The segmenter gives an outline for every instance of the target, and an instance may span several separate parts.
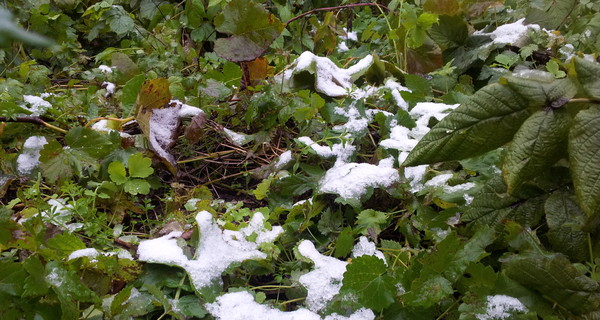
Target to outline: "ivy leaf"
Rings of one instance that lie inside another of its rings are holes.
[[[588,216],[593,216],[599,213],[600,205],[600,164],[597,157],[600,152],[600,118],[600,107],[593,106],[588,109],[581,111],[575,116],[569,135],[568,147],[570,166],[575,191],[581,207]]]
[[[588,254],[587,233],[582,230],[586,220],[586,215],[577,204],[572,194],[565,191],[555,191],[546,201],[544,207],[546,215],[546,220],[549,230],[547,234],[548,239],[554,250],[562,253],[577,261],[585,261],[589,258]]]
[[[357,258],[353,259],[352,263],[348,265],[344,274],[343,285],[341,290],[347,290],[353,292],[357,296],[359,303],[366,307],[377,311],[381,311],[393,303],[396,295],[395,279],[386,274],[387,267],[381,259],[373,256],[364,255]]]
[[[546,110],[538,111],[525,121],[514,137],[513,141],[510,146],[502,169],[505,181],[508,188],[508,192],[512,194],[517,189],[525,182],[536,177],[543,171],[552,165],[564,155],[571,117],[567,111],[563,109],[555,110]]]
[[[502,266],[503,270],[507,276],[517,281],[526,287],[535,289],[552,300],[557,304],[575,314],[580,315],[600,309],[600,284],[588,277],[584,275],[574,267],[564,255],[558,254],[547,254],[543,255],[535,254],[520,254],[504,259]]]
[[[575,70],[577,74],[577,78],[587,95],[589,95],[591,98],[600,99],[600,64],[598,63],[589,61],[578,57],[573,58]]]
[[[253,1],[243,0],[233,0],[227,4],[221,13],[213,20],[217,31],[232,35],[231,37],[218,39],[215,43],[214,51],[221,57],[234,62],[250,61],[255,59],[263,54],[284,29],[285,25],[276,17],[259,4]]]
[[[128,160],[128,165],[129,173],[130,177],[139,178],[145,178],[149,176],[154,173],[154,169],[151,167],[152,163],[152,160],[143,156],[143,154],[138,152],[130,156]]]
[[[409,155],[402,166],[412,166],[450,160],[458,160],[482,154],[503,145],[512,139],[514,134],[525,120],[530,116],[531,112],[528,108],[528,102],[514,90],[507,86],[495,83],[479,90],[464,103],[457,108],[436,125],[422,138]]]
[[[119,161],[114,161],[109,164],[108,169],[109,174],[112,181],[119,185],[123,184],[128,181],[128,179],[126,175],[126,170],[124,164]]]

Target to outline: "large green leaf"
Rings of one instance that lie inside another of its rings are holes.
[[[103,134],[89,128],[77,127],[70,130],[65,137],[68,146],[72,149],[76,149],[84,152],[93,157],[98,158],[106,156],[115,149],[120,146],[120,139],[107,134]]]
[[[482,154],[501,146],[511,140],[522,123],[530,116],[531,112],[528,108],[528,101],[508,86],[496,83],[485,87],[480,90],[431,129],[429,133],[425,135],[413,150],[403,164],[405,166],[412,166],[437,162],[462,159]]]
[[[231,35],[231,37],[218,39],[215,43],[214,51],[221,57],[234,62],[250,61],[262,55],[283,30],[285,26],[279,19],[269,12],[263,7],[254,1],[242,0],[233,0],[224,8],[222,13],[215,17],[214,22],[217,31]]]
[[[583,88],[586,93],[591,97],[596,99],[600,99],[600,64],[595,62],[589,61],[583,58],[575,57],[574,62],[575,70],[577,74],[577,77]]]
[[[536,1],[536,3],[531,5],[526,20],[528,24],[537,24],[547,29],[557,29],[564,23],[579,1],[575,0],[544,0],[540,1]]]
[[[468,28],[467,24],[463,18],[459,16],[453,16],[443,15],[439,17],[438,24],[434,24],[429,31],[429,36],[444,50],[451,48],[456,48],[462,46],[466,41],[468,37]]]
[[[508,187],[508,193],[512,193],[525,182],[537,176],[544,170],[553,164],[564,155],[571,117],[565,109],[557,110],[550,109],[538,111],[526,120],[514,137],[513,141],[508,149],[508,153],[505,159],[503,167],[503,173],[505,181]]]
[[[556,79],[551,73],[540,71],[535,71],[529,70],[524,73],[517,76],[511,76],[506,78],[508,86],[529,101],[531,106],[544,106],[556,108],[560,107],[564,104],[577,93],[577,89],[571,78]]]
[[[586,215],[577,204],[572,193],[564,191],[556,191],[547,199],[544,206],[546,215],[546,220],[549,230],[547,234],[548,239],[554,250],[562,253],[579,262],[587,261],[589,257],[588,251],[587,234],[582,229],[586,221]]]
[[[574,119],[569,135],[568,147],[571,172],[576,193],[580,206],[589,217],[598,213],[600,204],[600,163],[597,158],[600,154],[600,111],[600,106],[594,106],[590,108],[579,112]]]
[[[507,276],[527,287],[538,291],[562,307],[577,315],[583,314],[598,310],[600,307],[600,284],[588,277],[584,275],[574,267],[564,255],[558,254],[548,254],[544,255],[536,254],[523,254],[509,257],[503,261],[503,270]]]
[[[395,282],[393,278],[386,274],[387,268],[384,261],[374,256],[364,255],[353,260],[347,267],[344,277],[342,290],[348,290],[354,293],[358,299],[359,303],[368,308],[380,311],[392,304],[395,300],[396,291]]]
[[[527,198],[522,198],[511,195],[507,193],[507,188],[500,176],[489,181],[479,192],[474,195],[474,199],[465,212],[461,219],[464,221],[472,221],[477,226],[485,226],[483,225],[498,226],[505,220],[513,220],[525,226],[532,226],[537,224],[543,214],[543,205],[546,197],[544,194]]]

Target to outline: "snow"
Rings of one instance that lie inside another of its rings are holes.
[[[322,320],[371,320],[375,318],[374,314],[370,309],[361,308],[348,317],[343,316],[336,314],[330,315],[323,318],[317,314],[304,308],[299,308],[298,310],[287,312],[282,311],[269,306],[257,303],[251,294],[244,291],[228,293],[217,298],[215,302],[205,305],[208,312],[219,320]]]
[[[102,87],[104,87],[106,91],[105,97],[109,97],[113,95],[115,90],[115,84],[107,81],[105,81],[102,83]]]
[[[374,243],[368,240],[365,236],[361,236],[358,243],[354,247],[352,251],[352,255],[354,258],[359,257],[365,255],[374,256],[382,260],[387,266],[387,262],[382,252],[376,249],[376,247]]]
[[[205,112],[203,110],[197,107],[191,106],[184,103],[179,100],[173,99],[174,100],[170,100],[169,105],[173,105],[181,107],[180,108],[178,114],[179,118],[192,117],[196,116],[197,115],[202,114]]]
[[[338,194],[341,198],[348,199],[358,199],[368,192],[368,188],[385,188],[389,187],[400,179],[397,169],[393,168],[394,161],[392,157],[380,160],[379,164],[375,165],[364,163],[346,163],[341,165],[337,165],[327,171],[325,175],[319,183],[319,191],[323,193],[329,193]]]
[[[142,241],[138,248],[139,260],[148,262],[179,266],[187,271],[196,290],[210,285],[214,282],[221,282],[221,275],[231,264],[250,259],[265,259],[267,255],[257,249],[260,244],[274,241],[284,229],[275,225],[270,231],[264,230],[264,216],[259,212],[254,213],[249,225],[237,231],[228,230],[222,231],[213,219],[211,214],[206,211],[202,211],[197,214],[196,219],[200,233],[200,238],[195,257],[191,260],[184,254],[182,249],[177,243],[177,239],[182,233],[177,231],[156,239]],[[247,237],[255,233],[257,237],[254,242],[247,241]]]
[[[178,115],[182,105],[175,105],[175,106],[164,108],[158,108],[153,110],[149,123],[150,134],[148,139],[151,147],[161,158],[166,159],[171,163],[175,162],[174,157],[167,151],[174,142],[174,134],[179,127],[180,121]]]
[[[70,204],[66,204],[66,200],[61,198],[56,199],[50,199],[46,202],[51,206],[49,210],[41,211],[41,215],[44,222],[53,224],[69,231],[69,232],[73,232],[84,227],[82,223],[70,223],[72,219],[72,215],[71,211],[75,208]]]
[[[337,51],[340,52],[345,52],[349,51],[349,49],[345,41],[339,41],[337,48]]]
[[[316,56],[312,52],[306,51],[299,56],[293,64],[293,68],[286,71],[277,79],[290,88],[295,87],[294,79],[294,75],[301,72],[308,72],[315,75],[315,90],[332,97],[340,97],[348,95],[354,81],[366,72],[373,62],[373,57],[370,55],[366,56],[351,67],[347,69],[340,68],[333,62],[329,58]]]
[[[32,172],[39,164],[40,152],[43,148],[48,142],[44,136],[30,136],[25,142],[23,146],[23,152],[18,156],[17,161],[17,169],[20,174],[26,175]]]
[[[441,174],[434,177],[426,182],[425,185],[427,187],[441,187],[445,185],[449,179],[450,179],[454,176],[451,172],[446,174]]]
[[[411,90],[403,86],[397,82],[391,79],[389,79],[385,81],[384,87],[390,89],[392,96],[396,102],[397,106],[406,111],[408,111],[408,104],[401,95],[400,93],[403,91],[411,92]]]
[[[235,132],[227,128],[223,128],[223,131],[226,135],[235,145],[240,146],[244,145],[252,140],[252,137],[248,135],[240,133]]]
[[[486,314],[478,314],[477,317],[480,320],[504,319],[508,319],[512,316],[514,312],[526,312],[529,310],[517,299],[509,296],[503,295],[497,295],[493,296],[487,296],[487,307]]]
[[[343,275],[346,270],[347,262],[341,261],[335,258],[320,254],[316,249],[313,243],[308,240],[304,240],[298,245],[298,250],[301,255],[313,261],[314,265],[314,270],[301,276],[298,281],[309,291],[305,303],[310,310],[316,312],[324,308],[329,301],[338,293],[342,286]]]
[[[20,106],[30,112],[31,112],[31,116],[40,116],[46,113],[46,111],[52,107],[52,105],[41,97],[30,95],[24,95],[23,97],[25,104]]]
[[[82,249],[74,251],[68,256],[67,260],[71,260],[76,259],[82,257],[94,258],[98,256],[100,254],[98,250],[94,248],[85,248],[87,249]]]
[[[292,156],[292,152],[289,150],[279,155],[279,158],[275,165],[276,170],[280,170],[281,169],[288,165],[293,159]]]
[[[110,67],[106,65],[101,65],[97,68],[102,72],[104,73],[111,74],[113,72],[112,67]]]
[[[312,148],[319,156],[325,158],[336,157],[336,165],[340,165],[346,163],[355,151],[355,147],[349,143],[341,143],[335,144],[331,147],[327,146],[322,146],[313,141],[311,138],[304,136],[297,138],[297,140]]]
[[[335,107],[334,111],[336,114],[344,116],[348,118],[348,120],[345,124],[332,127],[334,131],[343,132],[351,132],[356,133],[364,131],[368,126],[368,124],[372,121],[372,117],[367,116],[365,117],[362,116],[359,111],[356,107],[356,102],[352,102],[348,107],[348,111],[340,107]]]
[[[524,25],[525,17],[519,20],[509,24],[502,25],[496,28],[493,32],[489,33],[478,31],[475,32],[474,35],[489,35],[492,40],[492,44],[501,44],[499,45],[508,44],[513,45],[519,47],[526,45],[529,41],[528,32],[530,30],[540,30],[540,26],[536,24]]]

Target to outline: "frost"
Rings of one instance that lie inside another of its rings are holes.
[[[266,305],[260,304],[256,302],[251,294],[244,291],[225,294],[217,298],[215,302],[205,305],[207,311],[213,315],[217,320],[371,320],[375,318],[374,314],[371,310],[363,308],[356,311],[351,315],[347,317],[336,314],[326,316],[323,318],[317,314],[304,308],[289,312],[285,312]]]
[[[20,106],[24,109],[31,112],[31,116],[39,116],[45,114],[47,110],[53,106],[51,104],[40,97],[31,95],[25,95],[23,96],[25,104]]]
[[[251,135],[247,135],[242,133],[238,133],[226,128],[223,128],[223,131],[228,138],[237,146],[241,146],[253,140],[253,138]]]
[[[45,279],[52,285],[56,287],[60,287],[63,283],[63,279],[62,278],[56,271],[57,270],[51,270],[53,271],[46,275]]]
[[[40,152],[43,148],[48,142],[44,136],[30,136],[25,142],[23,146],[23,153],[18,156],[17,161],[17,169],[19,173],[25,175],[31,173],[39,164]]]
[[[397,169],[393,168],[394,159],[390,157],[386,159],[380,160],[379,164],[375,165],[364,163],[346,163],[341,165],[337,165],[327,171],[325,175],[319,183],[319,188],[320,192],[337,194],[344,199],[358,199],[368,192],[368,188],[385,188],[389,187],[400,179]]]
[[[102,72],[104,73],[111,74],[113,72],[112,67],[110,67],[106,65],[101,65],[97,68]]]
[[[274,226],[270,232],[264,229],[264,217],[260,212],[256,212],[247,226],[237,231],[228,230],[222,231],[215,222],[209,212],[202,211],[197,214],[196,219],[200,233],[200,238],[195,257],[191,260],[184,254],[182,248],[178,246],[176,238],[182,234],[177,231],[156,239],[142,241],[138,248],[139,260],[148,262],[165,264],[182,267],[189,275],[196,289],[208,286],[215,282],[221,282],[221,274],[233,263],[240,262],[250,259],[265,259],[267,255],[257,249],[260,244],[274,241],[283,230],[280,226]],[[256,240],[252,242],[246,239],[253,234],[257,235]]]
[[[294,67],[286,71],[278,80],[288,87],[293,89],[296,85],[294,75],[303,72],[307,72],[315,76],[315,90],[332,97],[337,97],[346,96],[351,88],[353,82],[366,72],[373,62],[373,57],[369,55],[362,59],[350,68],[346,69],[340,68],[328,58],[324,57],[319,57],[308,51],[300,55],[294,63]]]
[[[387,266],[387,263],[383,254],[381,251],[377,250],[375,244],[367,239],[365,236],[361,236],[358,243],[354,247],[352,251],[352,256],[356,258],[365,255],[374,256],[382,260]]]
[[[335,258],[322,255],[316,249],[313,243],[308,240],[304,240],[298,245],[298,250],[301,255],[313,261],[314,265],[314,270],[301,276],[298,281],[309,291],[306,300],[306,304],[309,309],[316,312],[322,309],[334,296],[338,294],[342,286],[343,275],[346,270],[347,262],[341,261]]]
[[[505,319],[510,318],[514,312],[527,312],[527,308],[517,299],[509,296],[503,295],[497,295],[493,296],[487,296],[487,307],[486,314],[478,314],[477,317],[480,320]]]

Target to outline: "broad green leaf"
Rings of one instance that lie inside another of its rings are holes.
[[[126,170],[124,164],[119,161],[114,161],[109,164],[108,168],[109,176],[110,174],[110,179],[117,184],[123,184],[128,181],[128,179],[126,175]]]
[[[439,23],[433,25],[429,32],[429,36],[444,50],[451,48],[456,48],[462,46],[468,38],[468,25],[461,16],[453,16],[443,15],[439,17]]]
[[[509,277],[529,288],[535,289],[558,305],[577,315],[580,315],[600,309],[600,284],[583,274],[574,267],[565,256],[558,254],[547,254],[543,255],[537,254],[519,254],[504,259],[502,266],[503,272]]]
[[[109,14],[109,18],[107,20],[111,30],[121,37],[132,31],[134,28],[135,24],[133,20],[129,15],[123,8],[124,7],[116,5],[111,8],[108,14]]]
[[[89,128],[77,127],[70,130],[65,137],[65,141],[70,148],[80,150],[96,158],[100,158],[107,155],[119,146],[119,140],[114,143],[111,141],[110,136]]]
[[[554,250],[562,253],[568,256],[575,261],[583,262],[589,260],[588,245],[587,238],[588,234],[582,230],[586,220],[586,215],[577,204],[572,194],[564,191],[556,191],[547,199],[544,206],[546,215],[546,220],[549,230],[547,234],[548,239]]]
[[[147,181],[140,179],[132,179],[124,183],[123,188],[124,186],[124,191],[129,193],[133,195],[142,194],[148,194],[150,190],[150,185]]]
[[[344,274],[343,285],[341,290],[345,291],[347,290],[355,294],[358,300],[364,307],[379,311],[383,310],[395,301],[396,291],[395,282],[393,278],[386,274],[387,268],[384,262],[375,256],[364,255],[354,259],[348,266]]]
[[[243,0],[233,0],[228,3],[220,14],[214,18],[214,23],[217,31],[232,35],[228,38],[217,39],[215,43],[214,51],[221,57],[234,62],[250,61],[262,55],[285,28],[285,25],[276,17],[259,4],[253,1]]]
[[[81,239],[77,236],[71,233],[63,232],[65,233],[58,234],[48,240],[46,244],[49,248],[53,249],[57,252],[60,257],[67,257],[71,252],[82,249],[86,249],[86,246]]]
[[[199,0],[192,0],[190,1],[186,1],[185,8],[185,15],[187,19],[187,26],[192,29],[195,29],[199,27],[203,20],[203,18],[206,14],[204,7],[203,1]]]
[[[349,227],[344,228],[338,237],[336,241],[335,246],[334,256],[339,258],[348,256],[352,250],[354,241],[353,233],[351,227],[347,226]]]
[[[128,168],[130,177],[137,178],[145,178],[149,176],[154,173],[154,169],[151,167],[152,163],[152,160],[143,156],[142,153],[138,152],[130,156],[128,160]]]
[[[82,283],[80,277],[75,270],[69,269],[59,261],[49,261],[45,267],[45,278],[57,294],[63,303],[68,301],[83,302],[96,302],[100,300],[92,290]]]
[[[131,115],[132,111],[134,108],[137,98],[138,93],[141,87],[145,80],[145,74],[140,74],[133,77],[128,81],[125,84],[122,89],[121,102],[123,106],[125,116],[126,115]]]
[[[451,295],[454,291],[452,284],[449,280],[440,275],[433,275],[430,277],[420,277],[411,284],[411,290],[401,297],[404,303],[410,306],[430,307],[437,303],[441,300]],[[413,288],[418,289],[419,290],[413,290]]]
[[[503,145],[512,139],[514,134],[525,120],[530,116],[531,112],[528,108],[528,102],[510,87],[496,83],[485,87],[478,91],[465,102],[452,112],[436,125],[421,140],[408,156],[402,166],[412,166],[452,160],[457,160],[479,155]]]
[[[564,24],[566,20],[573,10],[579,1],[575,0],[541,0],[544,5],[543,9],[534,7],[533,5],[529,7],[529,11],[526,18],[527,24],[537,24],[544,28],[551,30],[553,29],[557,29]]]
[[[551,73],[540,71],[527,71],[524,74],[506,77],[507,84],[520,95],[530,102],[530,106],[542,106],[558,108],[565,104],[571,98],[577,93],[577,89],[571,78],[556,79]]]
[[[17,25],[12,21],[13,19],[12,15],[6,8],[0,8],[0,47],[8,47],[13,40],[19,41],[27,44],[42,47],[46,47],[52,45],[52,42],[48,39],[37,34],[28,32]]]
[[[202,307],[201,300],[195,295],[187,295],[182,297],[177,300],[177,308],[181,314],[187,317],[196,318],[200,319],[205,317],[207,313],[205,309]]]
[[[558,110],[548,109],[537,112],[527,119],[516,133],[512,142],[509,147],[502,170],[508,190],[511,194],[525,182],[536,177],[543,171],[552,165],[565,154],[567,137],[571,118],[568,112],[563,109]]]
[[[498,227],[506,220],[513,220],[525,226],[533,226],[537,224],[543,214],[543,207],[545,198],[545,194],[524,198],[513,196],[507,193],[507,188],[501,177],[496,177],[491,180],[478,192],[474,195],[474,199],[467,209],[462,217],[463,221],[468,222],[472,221],[474,225],[480,227],[486,225],[494,227]]]
[[[573,61],[576,73],[577,73],[577,78],[587,95],[589,95],[591,98],[600,99],[600,63],[592,62],[582,58],[574,57]]]
[[[358,230],[364,234],[367,234],[368,230],[371,229],[377,234],[381,232],[382,228],[387,225],[387,219],[389,215],[387,213],[371,209],[367,209],[360,212],[357,218],[356,224]]]
[[[14,262],[7,260],[2,260],[0,263],[0,270],[3,270],[0,273],[0,296],[7,295],[16,296],[20,296],[23,292],[23,283],[28,275],[26,271],[20,263]]]
[[[573,182],[578,200],[581,207],[588,216],[592,216],[598,214],[600,209],[600,162],[598,162],[598,154],[600,154],[600,120],[600,106],[593,106],[588,109],[581,111],[575,116],[569,135],[568,147],[570,166]]]
[[[49,286],[44,278],[44,267],[41,261],[37,255],[32,255],[26,259],[23,263],[23,268],[28,271],[29,276],[25,279],[23,289],[24,287],[23,297],[32,297],[44,295],[48,292]]]

